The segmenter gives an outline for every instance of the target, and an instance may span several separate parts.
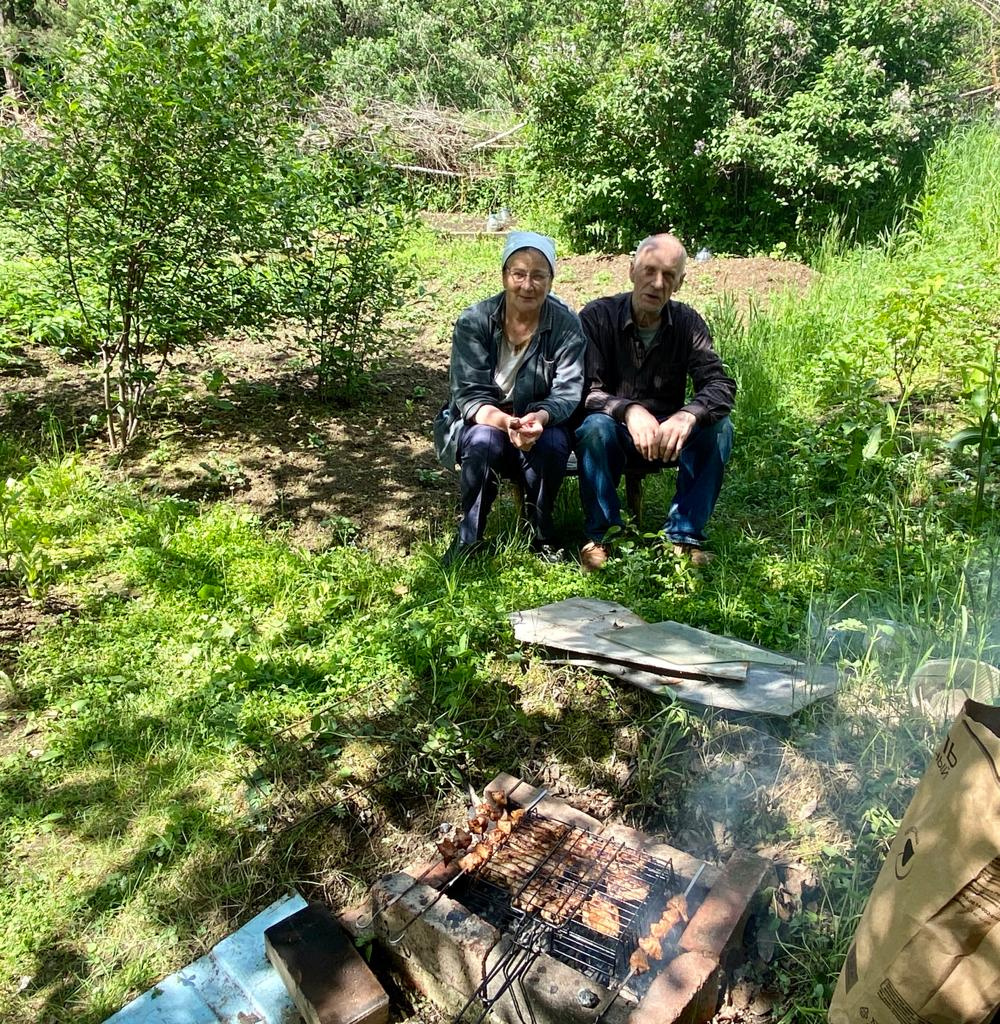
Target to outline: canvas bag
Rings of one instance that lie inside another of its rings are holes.
[[[1000,1004],[1000,708],[970,701],[966,702],[920,783],[877,879],[844,964],[828,1014],[829,1024],[984,1024]]]

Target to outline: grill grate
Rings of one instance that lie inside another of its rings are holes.
[[[519,943],[519,936],[529,935],[532,952],[544,951],[605,986],[624,980],[629,971],[628,960],[645,928],[660,915],[668,896],[677,889],[672,863],[659,861],[622,843],[531,812],[514,831],[509,840],[456,895],[464,905]]]

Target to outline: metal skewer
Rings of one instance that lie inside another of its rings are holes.
[[[422,883],[440,864],[432,863],[421,873],[419,877],[411,881],[410,885],[395,895],[379,908],[374,907],[374,897],[372,902],[373,908],[370,914],[365,918],[359,917],[356,922],[356,927],[361,931],[366,931],[373,923],[376,918],[394,905],[414,888]],[[526,810],[526,812],[543,798],[548,791],[543,789],[538,796]],[[523,784],[523,780],[519,780],[505,795],[508,799],[513,792]],[[451,880],[446,888],[455,882],[465,871]],[[470,793],[474,796],[472,792],[470,786]]]
[[[502,844],[498,844],[489,857],[482,861],[472,869],[463,869],[443,886],[429,903],[411,916],[393,936],[387,936],[386,941],[391,945],[398,944],[406,930],[420,917],[440,900],[445,893],[456,883],[471,871],[477,871],[493,856]],[[530,803],[524,806],[525,816],[548,795],[548,789],[542,789]],[[399,900],[401,896],[412,890],[417,883],[415,882],[383,907],[380,913]],[[515,825],[514,829],[520,826]]]
[[[603,1020],[620,993],[637,973],[636,968],[632,967],[623,980],[614,988],[605,1004],[594,1019],[593,1024],[599,1024]],[[708,863],[703,862],[682,894],[685,904],[685,909],[687,899]]]

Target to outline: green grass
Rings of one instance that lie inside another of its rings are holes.
[[[995,462],[985,483],[973,454],[947,451],[943,443],[972,407],[961,365],[980,359],[998,302],[983,284],[994,268],[1000,217],[995,196],[1000,147],[995,130],[975,129],[958,136],[933,159],[923,200],[883,247],[851,251],[830,241],[816,288],[740,320],[724,299],[709,314],[740,387],[735,455],[713,526],[719,561],[704,573],[690,572],[638,531],[625,537],[622,556],[596,577],[534,561],[501,508],[496,555],[455,574],[440,569],[443,536],[413,556],[388,558],[348,544],[308,554],[231,504],[151,500],[67,454],[32,457],[1,443],[0,567],[7,585],[50,602],[47,622],[23,646],[16,668],[0,677],[0,849],[8,869],[0,883],[0,1019],[98,1022],[132,996],[196,956],[289,887],[346,905],[382,870],[407,860],[406,836],[459,808],[463,783],[553,760],[576,786],[604,785],[618,793],[627,820],[664,836],[695,827],[710,810],[744,847],[784,844],[816,872],[816,892],[776,926],[776,954],[763,979],[781,993],[778,1020],[820,1019],[883,852],[941,731],[907,704],[905,681],[923,656],[971,655],[998,661],[1000,630],[994,610],[1000,560]],[[577,672],[541,665],[514,642],[507,613],[576,594],[618,600],[650,620],[673,618],[784,650],[820,652],[828,625],[857,620],[850,681],[836,700],[807,710],[783,727],[753,726],[692,712]],[[494,239],[440,244],[418,231],[412,247],[431,286],[412,314],[444,341],[455,313],[500,285]],[[747,778],[769,749],[819,796],[815,814],[799,815],[804,798]],[[672,482],[648,480],[644,529],[655,529],[665,514]],[[579,531],[579,509],[569,490],[560,512],[567,531]],[[906,642],[885,641],[872,620],[893,619]],[[900,395],[899,350],[915,356]],[[628,782],[613,781],[622,758],[636,763]]]

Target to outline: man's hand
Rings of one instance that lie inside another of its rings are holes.
[[[521,451],[530,451],[541,435],[549,417],[547,411],[539,410],[520,417],[511,417],[508,426],[508,435],[513,445]]]
[[[632,404],[626,410],[624,421],[635,447],[643,458],[652,461],[658,457],[659,447],[659,424],[655,416],[639,404]]]
[[[670,462],[679,458],[682,449],[697,422],[695,416],[689,412],[680,410],[659,424],[657,435],[657,458],[664,462]]]

